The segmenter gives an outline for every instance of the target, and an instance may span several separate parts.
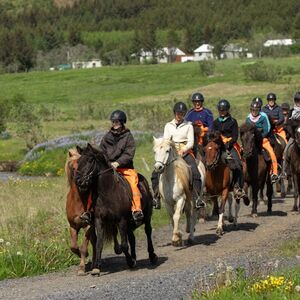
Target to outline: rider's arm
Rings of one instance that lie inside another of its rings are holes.
[[[278,109],[278,118],[279,116],[277,123],[276,121],[276,125],[280,125],[284,123],[284,117],[281,107],[276,108]]]
[[[260,115],[264,117],[266,121],[266,123],[268,134],[270,132],[271,128],[271,126],[268,115],[264,112],[260,112]]]
[[[207,110],[207,122],[209,130],[210,131],[214,130],[213,129],[213,115],[211,111]]]
[[[264,116],[261,115],[262,119],[262,134],[263,138],[266,138],[268,135],[270,131],[269,127],[270,125],[268,117]]]
[[[135,152],[135,142],[133,137],[131,133],[129,133],[127,139],[125,148],[123,151],[123,152],[120,157],[116,160],[119,164],[120,167],[129,165],[133,160]]]
[[[236,120],[234,118],[233,120],[232,133],[231,137],[232,137],[231,141],[229,142],[231,146],[231,147],[237,142],[238,138],[238,124]]]
[[[184,148],[183,149],[184,153],[185,152],[193,148],[194,144],[194,130],[192,125],[190,124],[186,125],[188,126],[187,131],[187,142]]]
[[[169,123],[167,123],[164,128],[164,132],[163,137],[165,139],[170,139],[171,137],[171,132],[170,128],[171,124]]]

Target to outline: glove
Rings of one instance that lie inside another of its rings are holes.
[[[119,167],[119,163],[116,161],[114,162],[112,162],[111,165],[114,169],[117,169]]]

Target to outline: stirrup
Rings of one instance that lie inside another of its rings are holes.
[[[132,216],[134,221],[137,226],[141,225],[143,221],[144,217],[143,213],[140,209],[140,211],[136,211],[132,212]]]
[[[197,209],[204,208],[206,207],[206,203],[199,197],[198,197],[195,202],[195,208]]]
[[[153,198],[153,205],[154,209],[161,209],[161,203],[160,198]]]
[[[270,180],[271,178],[271,182],[272,184],[277,182],[279,180],[279,176],[275,174],[272,174]]]
[[[83,213],[80,217],[81,220],[90,225],[91,223],[91,213],[87,211]]]

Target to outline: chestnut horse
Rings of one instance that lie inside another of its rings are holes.
[[[114,238],[118,230],[121,238],[121,249],[126,257],[127,265],[132,269],[136,264],[135,240],[134,231],[137,227],[133,221],[131,209],[132,201],[132,191],[127,181],[110,166],[104,153],[88,144],[86,148],[80,150],[81,156],[78,161],[78,167],[75,178],[76,183],[80,190],[92,190],[93,195],[95,195],[95,208],[94,208],[96,240],[95,255],[93,255],[93,264],[92,275],[100,275],[101,258],[104,242]],[[139,174],[139,189],[141,193],[141,201],[144,217],[143,222],[145,225],[145,232],[147,237],[149,258],[151,264],[156,264],[158,258],[154,252],[152,240],[152,231],[151,222],[153,199],[147,181],[143,176]],[[130,254],[129,251],[128,240],[130,245]]]
[[[80,257],[80,263],[78,273],[78,275],[85,275],[85,259],[88,255],[88,244],[91,237],[92,231],[91,227],[84,222],[80,219],[80,215],[85,211],[84,203],[87,204],[88,200],[89,194],[88,192],[80,193],[74,181],[74,174],[78,167],[77,162],[80,156],[76,149],[71,149],[68,151],[68,155],[65,166],[65,171],[67,175],[69,187],[69,191],[67,195],[66,208],[66,212],[68,221],[70,226],[69,230],[71,238],[71,244],[70,248],[72,252]],[[78,233],[82,227],[84,231],[84,236],[82,244],[79,248],[78,243]]]
[[[266,162],[262,153],[262,136],[254,124],[244,123],[240,128],[240,135],[243,151],[243,156],[245,160],[244,169],[245,183],[245,187],[244,187],[246,194],[250,185],[252,189],[252,210],[251,215],[255,218],[257,215],[258,195],[259,189],[262,194],[265,184],[267,185],[268,213],[271,213],[272,209],[272,203],[273,189],[270,178],[270,174],[271,162]]]
[[[204,148],[206,169],[206,181],[205,179],[206,191],[209,198],[211,198],[213,203],[218,210],[219,219],[216,232],[219,236],[224,233],[223,226],[224,221],[223,218],[225,207],[229,194],[231,187],[231,172],[229,166],[223,161],[222,156],[222,150],[224,146],[221,138],[221,134],[216,131],[207,134],[204,139]],[[237,215],[239,210],[239,201],[236,199],[235,216],[234,222],[236,226],[237,219]],[[218,199],[221,195],[221,203],[219,208],[218,206]]]

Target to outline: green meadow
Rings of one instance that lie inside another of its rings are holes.
[[[214,75],[208,77],[201,75],[198,63],[105,67],[99,69],[25,73],[0,75],[1,94],[0,99],[9,105],[11,100],[21,96],[28,102],[33,104],[35,112],[41,116],[43,134],[49,139],[95,129],[107,130],[110,124],[109,119],[110,113],[117,108],[125,110],[128,115],[128,125],[130,129],[144,131],[144,135],[138,140],[135,161],[135,168],[149,179],[153,166],[152,135],[159,135],[163,130],[163,125],[173,117],[172,108],[175,101],[182,100],[191,107],[190,96],[194,91],[202,91],[205,96],[205,105],[216,113],[215,106],[220,98],[227,98],[231,103],[233,116],[241,123],[246,117],[251,99],[257,95],[265,99],[266,94],[271,91],[277,94],[279,102],[292,102],[292,96],[300,87],[300,56],[276,59],[263,59],[267,65],[275,65],[286,71],[277,82],[260,82],[247,79],[243,71],[245,66],[256,61],[252,60],[231,60],[217,61]],[[23,163],[19,171],[22,174],[51,176],[29,180],[12,179],[0,183],[0,279],[33,275],[65,268],[78,263],[78,259],[68,250],[69,239],[68,226],[64,210],[67,188],[66,178],[63,171],[68,149],[58,149],[51,152],[43,151],[37,160]],[[20,161],[27,152],[24,139],[15,136],[19,124],[11,119],[6,126],[12,138],[0,140],[0,160]],[[154,212],[153,223],[155,229],[169,222],[164,209]]]

